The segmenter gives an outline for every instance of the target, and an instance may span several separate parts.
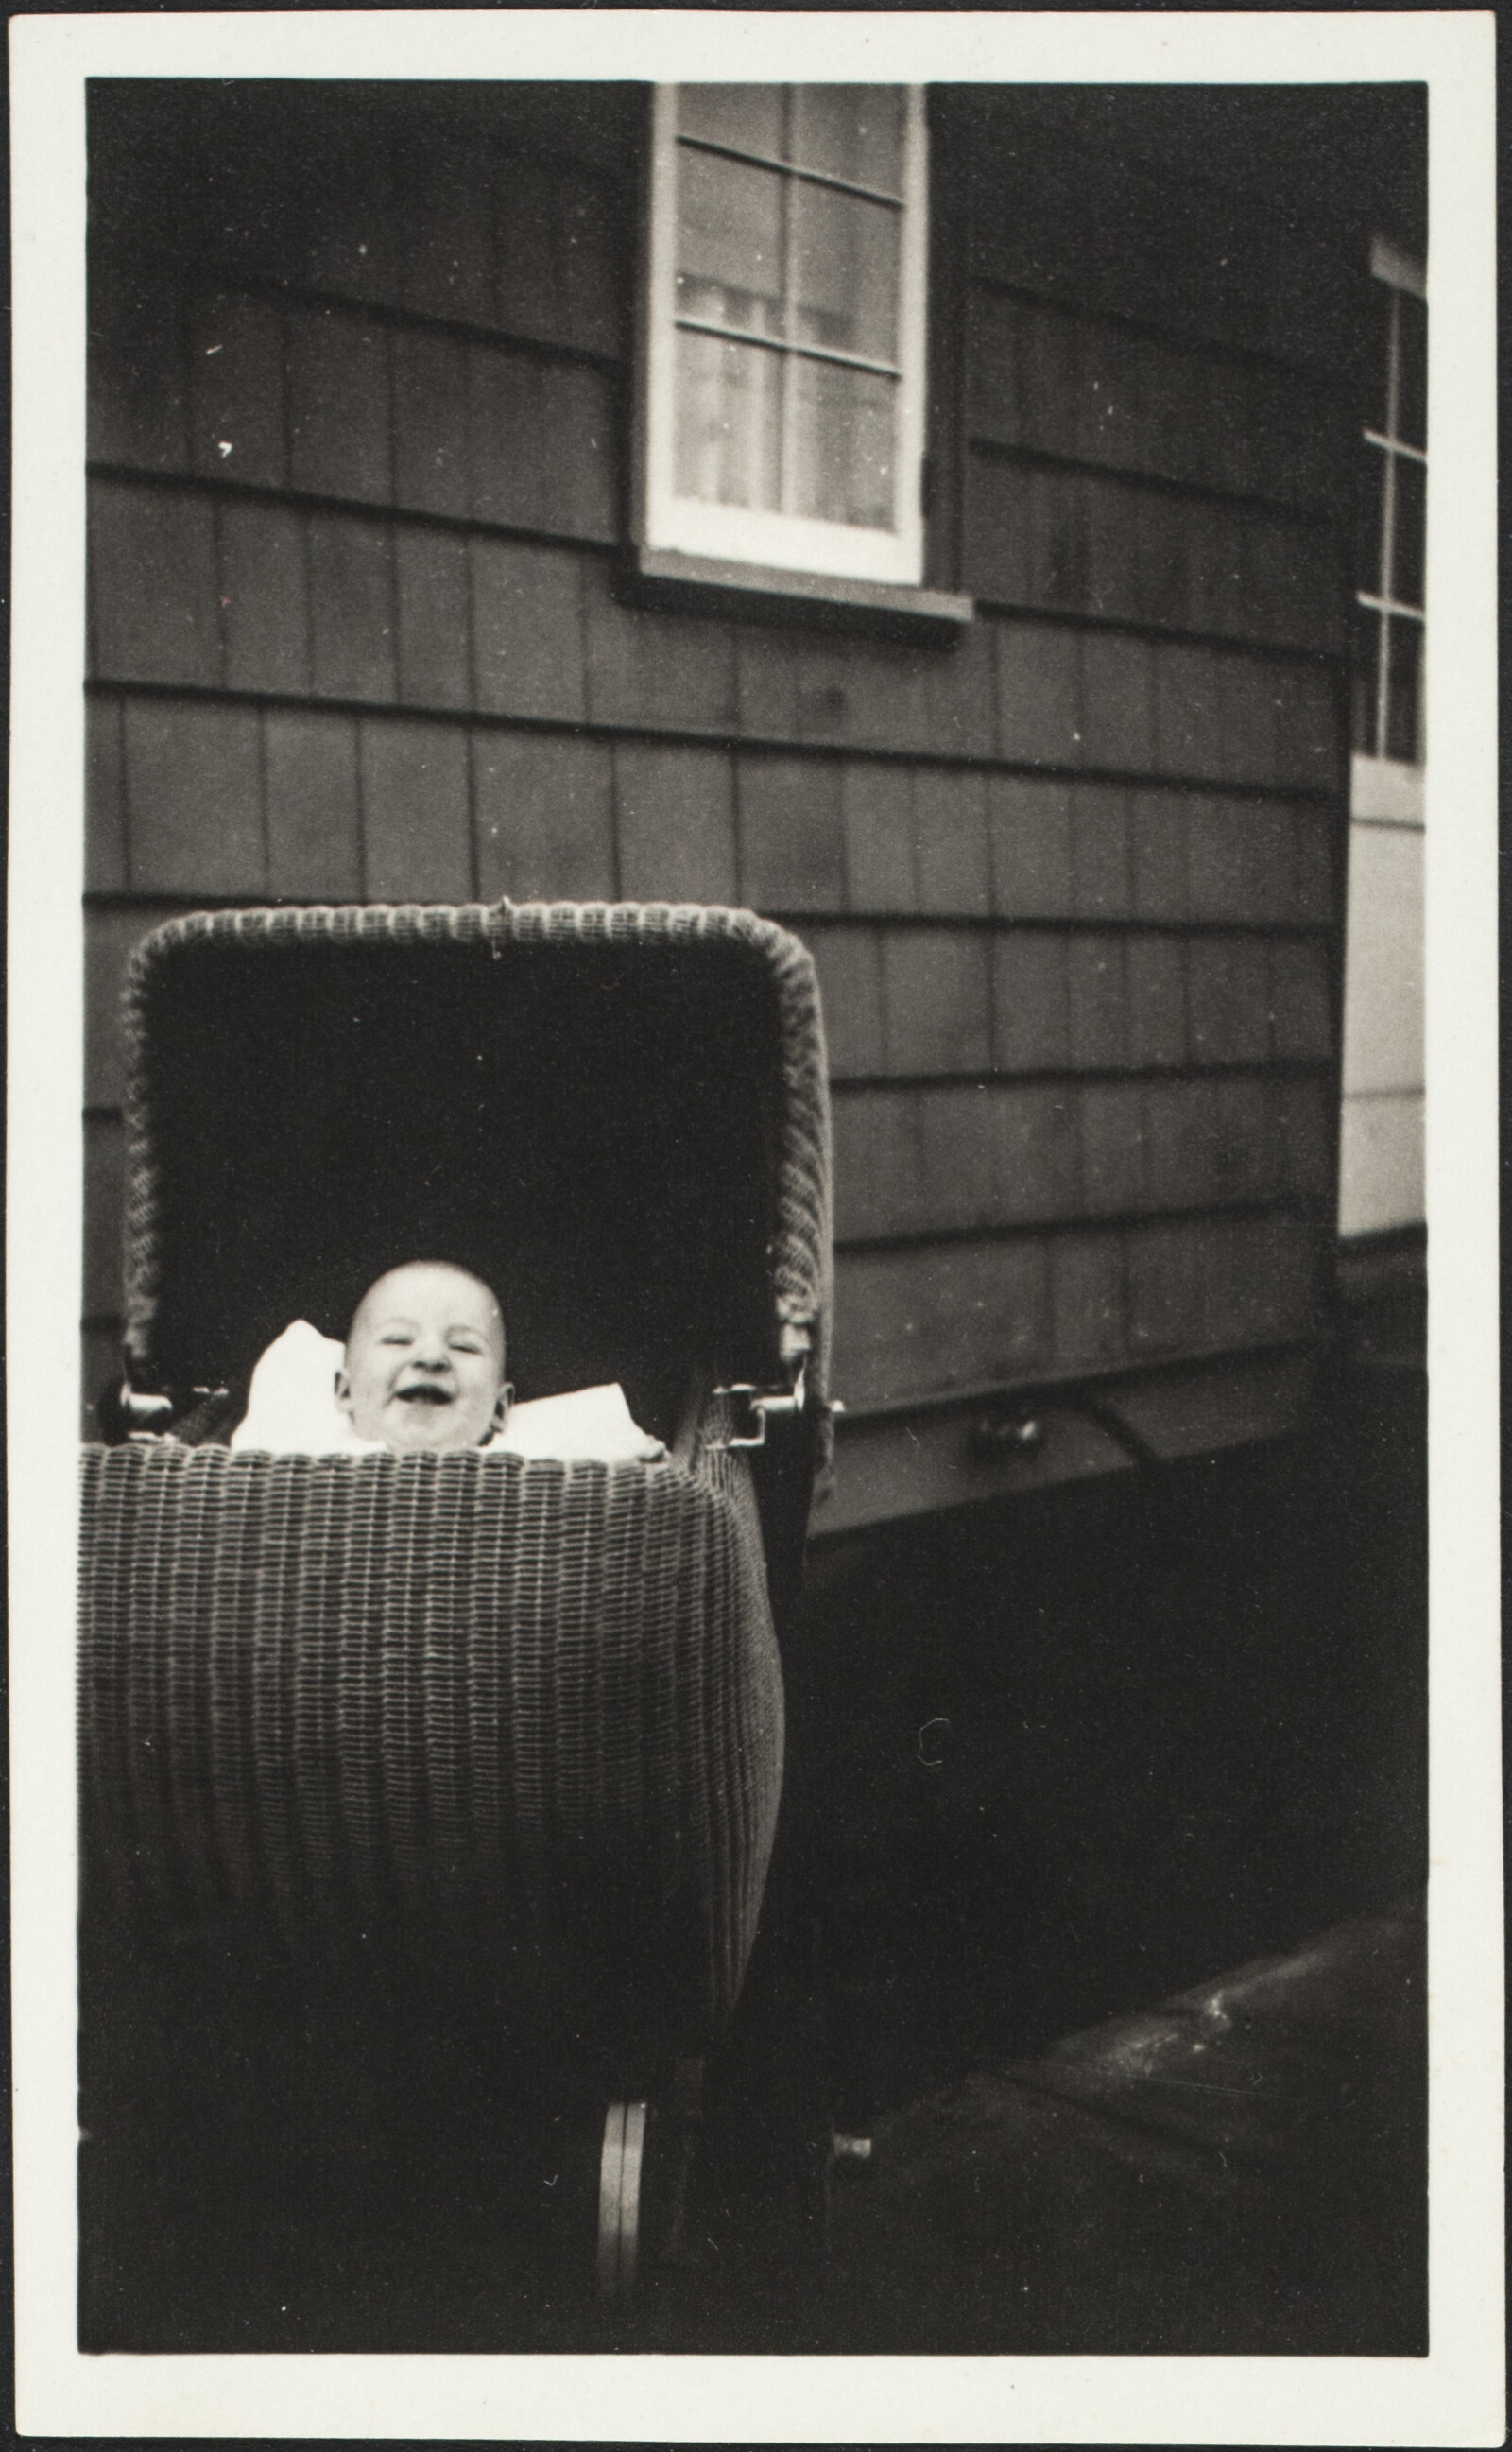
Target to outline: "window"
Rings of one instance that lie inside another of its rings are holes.
[[[1424,760],[1423,682],[1424,631],[1424,588],[1426,504],[1426,290],[1423,268],[1395,246],[1378,238],[1370,253],[1376,315],[1357,543],[1354,738],[1356,814],[1361,795],[1413,797],[1417,778],[1372,775],[1370,762],[1420,768]]]
[[[1361,439],[1361,484],[1356,568],[1353,747],[1344,1009],[1339,1230],[1348,1237],[1421,1225],[1424,1216],[1424,1066],[1423,1008],[1424,565],[1426,515],[1426,306],[1424,268],[1398,247],[1379,237],[1371,247],[1372,348],[1369,396]]]
[[[892,86],[687,86],[656,89],[641,405],[642,442],[638,530],[643,545],[773,569],[916,585],[922,578],[925,129],[921,89]]]

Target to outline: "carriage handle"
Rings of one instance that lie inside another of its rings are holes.
[[[714,1395],[743,1398],[749,1413],[755,1417],[755,1431],[709,1443],[717,1451],[751,1451],[766,1447],[768,1418],[794,1418],[802,1413],[807,1402],[806,1373],[811,1343],[807,1332],[789,1323],[782,1330],[780,1355],[791,1374],[789,1385],[764,1388],[756,1383],[737,1382],[716,1386]]]

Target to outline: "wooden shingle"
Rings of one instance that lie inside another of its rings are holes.
[[[1192,1058],[1201,1064],[1263,1062],[1269,1052],[1267,946],[1263,939],[1217,936],[1193,939],[1188,949],[1188,1012]]]
[[[395,504],[405,508],[461,516],[467,514],[471,499],[467,415],[466,344],[444,332],[398,328],[390,334],[390,374],[393,407],[393,491]]]
[[[398,526],[393,539],[397,603],[399,696],[408,703],[433,707],[468,707],[472,697],[469,570],[466,540],[443,529]]]
[[[287,321],[287,372],[290,477],[294,485],[304,491],[381,504],[393,500],[393,461],[386,327],[330,310],[292,308]]]
[[[618,354],[623,347],[623,252],[628,241],[623,212],[609,185],[579,167],[519,155],[500,159],[490,182],[494,210],[494,288],[491,319],[501,330]],[[478,198],[469,199],[473,219],[478,219]]]
[[[313,682],[316,696],[384,702],[396,697],[396,608],[391,534],[385,525],[372,519],[319,513],[310,515],[307,532]]]
[[[1183,1064],[1188,1055],[1186,945],[1175,934],[1140,934],[1129,936],[1124,947],[1128,991],[1128,1060],[1135,1067],[1164,1067]]]
[[[301,709],[267,709],[262,717],[268,852],[268,883],[271,893],[298,900],[362,900],[364,881],[358,797],[357,723],[351,716]]]
[[[1080,762],[1122,770],[1146,771],[1151,763],[1155,739],[1154,681],[1159,651],[1147,641],[1123,634],[1090,630],[1080,636]]]
[[[472,736],[475,817],[480,892],[485,900],[614,900],[618,892],[615,854],[613,752],[608,742],[548,733],[521,733],[480,726]]]
[[[279,307],[266,300],[223,291],[194,297],[188,321],[190,465],[200,473],[274,488],[287,483],[283,319]]]
[[[757,910],[835,911],[845,907],[845,870],[840,770],[834,761],[744,754],[736,761],[738,899]]]
[[[466,366],[470,470],[469,509],[477,519],[553,535],[611,540],[616,534],[616,438],[610,393],[604,376],[596,368],[552,365],[495,344],[474,342],[467,350]]]
[[[99,679],[218,685],[223,676],[213,505],[202,496],[96,481],[90,487],[88,550],[92,667]]]
[[[163,473],[183,471],[188,465],[187,307],[182,289],[169,269],[148,264],[106,266],[100,261],[90,270],[87,296],[88,360],[87,445],[89,461]]]
[[[262,895],[267,884],[264,841],[259,716],[244,707],[147,699],[127,702],[124,711],[125,762],[131,883],[137,891],[196,895]]]
[[[387,901],[467,900],[474,892],[466,736],[459,726],[410,720],[363,721],[359,727],[359,770],[365,892],[370,900]]]
[[[917,909],[917,882],[913,845],[913,776],[910,769],[878,761],[846,760],[839,768],[847,907],[857,912],[904,912]]]
[[[108,1315],[120,1311],[122,1288],[122,1237],[125,1165],[124,1134],[119,1117],[94,1115],[86,1119],[84,1140],[84,1232],[83,1307],[86,1315]]]
[[[1187,795],[1138,787],[1129,797],[1131,915],[1144,920],[1180,920],[1188,915],[1188,835],[1190,805]]]
[[[844,642],[843,721],[835,722],[835,734],[859,749],[908,750],[930,739],[929,688],[934,663],[943,654],[938,648],[896,646],[873,640],[858,639]],[[812,721],[811,705],[818,719],[811,737],[823,737],[831,703],[831,684],[821,682],[817,695],[812,691],[807,674],[799,674],[797,699],[800,726]]]
[[[994,911],[1007,918],[1051,918],[1070,915],[1076,908],[1073,880],[1070,787],[1065,782],[990,775],[987,786],[987,807]]]
[[[1049,1244],[1052,1315],[1052,1362],[1059,1371],[1113,1368],[1125,1358],[1127,1349],[1123,1245],[1116,1233],[1060,1233]]]
[[[1078,784],[1070,787],[1070,798],[1073,907],[1078,917],[1118,919],[1128,916],[1132,906],[1129,795],[1122,786]]]
[[[1307,1079],[1284,1079],[1268,1084],[1277,1138],[1278,1159],[1286,1191],[1309,1204],[1321,1204],[1326,1197],[1330,1184],[1331,1136],[1325,1078]]]
[[[620,890],[630,900],[735,903],[738,899],[732,759],[722,751],[678,749],[625,742],[615,746],[615,808]]]
[[[1005,1222],[1048,1221],[1075,1215],[1080,1207],[1082,1156],[1077,1095],[1058,1084],[1027,1084],[997,1088],[992,1094],[998,1215]]]
[[[858,1406],[1024,1377],[1045,1362],[1051,1348],[1049,1266],[1046,1245],[1033,1237],[872,1255],[841,1255],[837,1269],[837,1322],[834,1384],[848,1405]]]
[[[922,744],[940,757],[992,758],[995,748],[996,661],[992,623],[978,619],[948,647],[927,650],[919,666],[923,688],[925,732]]]
[[[1008,1103],[1014,1094],[982,1084],[927,1087],[908,1095],[917,1103],[922,1223],[938,1230],[956,1231],[994,1226],[1005,1217],[1003,1184],[1005,1176],[1024,1185],[1034,1173],[1040,1151],[1028,1149]]]
[[[808,926],[800,931],[815,961],[819,983],[829,1063],[833,1076],[838,1078],[879,1076],[888,1070],[883,999],[881,930],[861,926]]]
[[[125,807],[121,701],[116,695],[93,694],[86,702],[86,788],[85,816],[86,888],[95,892],[117,891],[128,883],[128,858]]]
[[[481,143],[469,131],[445,145],[427,144],[418,129],[411,143],[400,138],[405,155],[401,173],[406,194],[401,218],[403,301],[417,311],[476,325],[490,323],[495,311],[495,267],[486,202],[491,166]]]
[[[219,506],[220,597],[225,641],[225,678],[229,688],[302,695],[310,692],[312,675],[305,515],[280,504],[233,499]]]
[[[1197,1349],[1203,1340],[1202,1256],[1206,1227],[1193,1222],[1135,1228],[1125,1241],[1130,1355],[1138,1358]]]
[[[992,911],[992,884],[986,818],[986,779],[977,771],[921,766],[913,771],[913,826],[919,910],[935,914],[985,917]]]
[[[735,654],[730,623],[699,617],[676,615],[620,604],[611,596],[608,567],[596,556],[581,564],[585,621],[588,713],[597,721],[612,724],[730,732],[736,721]]]
[[[1133,1084],[1102,1084],[1084,1085],[1077,1094],[1082,1158],[1080,1209],[1088,1216],[1113,1215],[1137,1211],[1147,1205],[1147,1184],[1144,1105],[1141,1091]]]
[[[1332,1044],[1326,947],[1315,940],[1279,939],[1270,948],[1269,1004],[1271,1019],[1271,1050],[1277,1058],[1308,1060],[1325,1058]]]
[[[991,1065],[991,999],[988,947],[982,937],[946,928],[915,928],[882,932],[886,1042],[889,1070],[902,1074],[979,1073]]]
[[[1027,929],[995,933],[992,942],[992,1052],[994,1067],[1004,1071],[1056,1070],[1069,1064],[1070,1052],[1067,939],[1060,933]]]
[[[1129,1029],[1125,943],[1121,936],[1075,933],[1067,941],[1070,1061],[1081,1069],[1110,1069],[1127,1064]]]
[[[1019,620],[994,623],[998,679],[997,750],[1004,761],[1070,767],[1080,763],[1080,646],[1074,632]]]
[[[835,1108],[835,1230],[838,1241],[913,1234],[955,1221],[941,1210],[937,1190],[927,1173],[924,1155],[924,1114],[928,1096],[917,1091],[871,1089],[837,1097]]]
[[[532,717],[578,718],[585,712],[579,569],[575,557],[551,547],[475,537],[468,540],[476,702],[481,711]]]

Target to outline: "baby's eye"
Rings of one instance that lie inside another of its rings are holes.
[[[449,1340],[452,1350],[471,1355],[478,1355],[483,1350],[481,1339],[464,1336],[454,1336]]]
[[[408,1333],[395,1330],[383,1333],[380,1339],[382,1344],[396,1346],[406,1346],[414,1340]]]

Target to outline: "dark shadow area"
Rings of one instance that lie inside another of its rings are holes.
[[[858,2128],[986,2052],[1030,2052],[1088,2021],[1136,2007],[1416,1891],[1425,1875],[1425,1377],[1377,1311],[1351,1335],[1353,1354],[1293,1440],[1127,1474],[819,1549],[809,1561],[806,1710],[823,1741],[794,1748],[816,1837],[835,1978],[841,2126]]]
[[[500,1292],[509,1325],[511,1372],[521,1398],[617,1378],[658,1434],[669,1435],[695,1359],[737,1375],[763,1377],[772,1337],[768,1275],[779,1058],[770,987],[759,958],[724,939],[638,944],[524,942],[502,949],[492,938],[289,930],[284,939],[205,937],[159,949],[139,991],[139,1097],[154,1172],[152,1366],[167,1384],[245,1379],[261,1350],[295,1316],[342,1336],[363,1288],[399,1258],[437,1256],[473,1269]]]
[[[815,2345],[878,2353],[919,2344],[940,2353],[1407,2356],[1426,2353],[1425,2031],[1421,1923],[1412,1910],[1341,1924],[1313,1945],[1199,1987],[1156,2010],[1117,2018],[1029,2059],[988,2066],[881,2124],[866,2165],[841,2164],[831,2225],[831,2264]]]

